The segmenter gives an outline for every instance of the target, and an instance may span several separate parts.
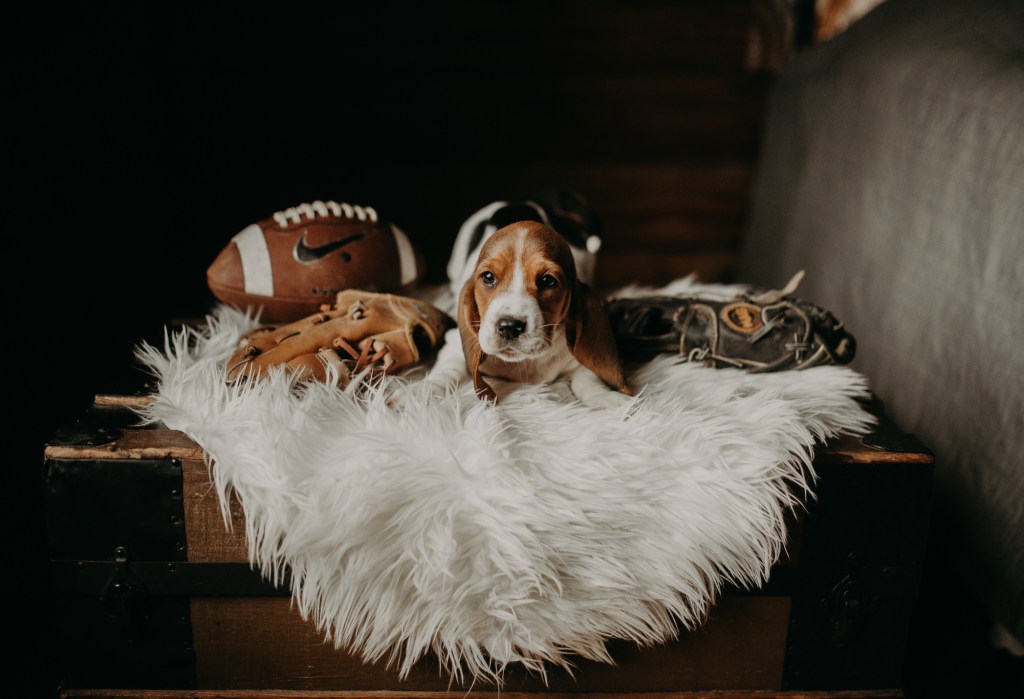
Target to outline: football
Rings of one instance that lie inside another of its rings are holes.
[[[261,320],[269,322],[290,322],[317,312],[321,305],[333,302],[337,293],[345,288],[382,292],[405,293],[411,290],[424,274],[423,258],[397,226],[379,218],[374,208],[330,201],[315,201],[274,213],[270,218],[248,226],[232,238],[207,270],[209,290],[222,302],[240,309],[259,312]]]

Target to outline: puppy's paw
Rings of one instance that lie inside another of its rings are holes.
[[[616,391],[610,390],[604,391],[586,392],[584,396],[580,396],[581,401],[590,407],[598,409],[618,409],[627,405],[633,398]]]
[[[403,385],[394,391],[386,400],[386,404],[389,408],[402,410],[408,407],[410,403],[410,390],[407,385]]]
[[[428,404],[441,400],[446,396],[447,388],[445,384],[426,381],[419,383],[410,383],[401,385],[387,398],[387,406],[396,409],[406,409],[419,403]]]

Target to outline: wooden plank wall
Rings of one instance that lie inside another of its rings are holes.
[[[524,12],[519,4],[486,7],[486,17],[462,4],[404,15],[392,31],[395,42],[417,47],[407,55],[381,57],[392,91],[377,98],[378,118],[387,123],[389,113],[412,108],[420,110],[430,132],[415,134],[417,159],[407,171],[409,200],[396,203],[409,220],[409,233],[424,247],[433,270],[442,270],[456,230],[468,213],[496,198],[520,195],[538,187],[563,187],[582,191],[602,217],[605,243],[599,263],[598,284],[607,290],[631,282],[662,283],[693,271],[708,282],[729,278],[746,223],[768,89],[786,43],[782,4],[758,0],[668,1],[638,2],[548,3],[542,13]]]
[[[598,285],[607,290],[632,282],[662,283],[695,270],[707,282],[729,277],[745,227],[768,89],[788,46],[787,0],[600,0],[592,2],[461,2],[397,7],[387,3],[366,3],[318,26],[281,27],[272,34],[291,37],[283,50],[271,41],[259,51],[211,53],[205,32],[233,32],[234,38],[266,35],[268,27],[243,18],[185,24],[168,30],[176,105],[174,135],[197,162],[177,176],[235,183],[203,201],[203,192],[192,193],[189,208],[206,211],[203,266],[236,231],[275,210],[319,197],[374,205],[398,223],[424,251],[430,265],[429,281],[443,281],[445,264],[460,223],[475,210],[494,199],[520,196],[541,187],[577,189],[588,198],[604,222],[604,248],[599,262]],[[308,83],[295,84],[289,65],[298,54],[319,67]],[[188,271],[193,280],[206,269],[195,261]],[[185,209],[180,226],[194,226]],[[248,96],[265,94],[256,106]]]
[[[467,212],[498,196],[512,196],[539,186],[568,187],[584,193],[602,217],[604,244],[598,270],[598,283],[607,290],[630,282],[663,283],[694,270],[708,282],[730,277],[747,218],[767,92],[783,46],[785,26],[778,4],[753,0],[712,1],[562,4],[541,23],[531,16],[497,9],[486,29],[453,9],[436,26],[444,29],[423,40],[433,76],[443,75],[432,98],[454,106],[436,136],[440,143],[459,143],[453,151],[474,154],[471,162],[448,159],[438,152],[437,166],[416,168],[414,189],[417,211],[431,210],[431,202],[447,201],[435,221],[421,223],[433,265],[442,264],[447,242]]]

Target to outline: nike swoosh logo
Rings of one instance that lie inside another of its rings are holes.
[[[305,244],[306,232],[304,232],[294,247],[293,254],[294,259],[300,263],[309,264],[314,262],[333,252],[342,248],[351,243],[366,237],[372,233],[372,230],[366,230],[318,247],[310,247]]]

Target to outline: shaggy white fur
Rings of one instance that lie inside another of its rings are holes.
[[[186,432],[205,449],[222,502],[235,490],[244,506],[250,557],[266,576],[278,581],[289,570],[295,603],[337,645],[361,652],[366,661],[388,660],[404,675],[427,651],[434,651],[455,681],[483,679],[499,682],[505,666],[518,662],[543,675],[547,663],[569,666],[572,654],[610,662],[604,643],[614,637],[652,645],[699,625],[725,582],[757,587],[778,557],[785,538],[783,514],[810,493],[812,445],[841,431],[862,432],[872,421],[855,400],[868,394],[864,378],[848,368],[822,367],[799,372],[757,375],[685,364],[666,357],[632,371],[629,382],[640,394],[623,410],[597,411],[576,402],[565,385],[527,386],[496,408],[479,402],[468,385],[452,388],[445,399],[429,402],[426,393],[400,410],[387,407],[385,399],[399,377],[373,387],[294,386],[280,373],[263,382],[229,386],[224,383],[224,363],[252,319],[220,307],[203,331],[188,330],[168,338],[164,351],[142,346],[139,357],[160,378],[160,388],[145,416]]]

